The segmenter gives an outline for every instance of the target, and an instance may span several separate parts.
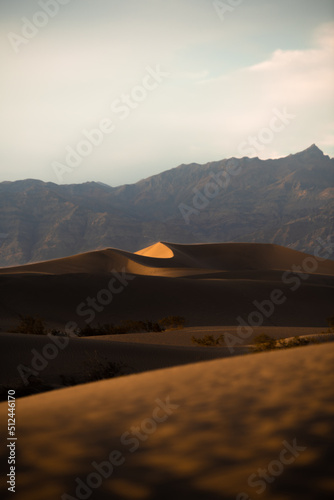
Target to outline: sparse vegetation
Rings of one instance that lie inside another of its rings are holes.
[[[322,333],[327,334],[334,334],[334,316],[327,318],[328,327],[329,327],[326,332],[322,332]]]
[[[168,316],[159,321],[159,324],[162,328],[167,329],[180,329],[184,328],[185,322],[185,318],[180,316]]]
[[[262,334],[254,338],[254,346],[252,346],[252,352],[259,352],[277,349],[284,349],[298,347],[321,342],[317,336],[308,337],[302,337],[296,336],[291,339],[281,339],[277,340],[265,334]]]
[[[308,345],[311,343],[317,343],[316,337],[302,338],[298,336],[295,337],[289,340],[281,339],[277,341],[277,345],[276,348],[290,348]]]
[[[17,398],[46,392],[53,390],[85,383],[117,377],[124,375],[131,372],[130,368],[123,364],[109,361],[105,358],[99,357],[96,351],[85,361],[81,376],[75,378],[74,376],[60,375],[61,384],[52,384],[39,377],[34,376],[30,376],[28,385],[26,385],[20,380],[8,386],[2,385],[0,387],[0,401],[6,401],[8,397],[8,389],[15,389],[15,395]]]
[[[157,322],[149,320],[123,320],[119,325],[109,324],[100,325],[96,326],[88,325],[81,329],[77,334],[84,337],[88,336],[111,335],[116,335],[130,333],[158,332],[162,332],[168,329],[180,329],[184,327],[185,323],[185,318],[180,316],[168,316]]]
[[[0,388],[0,401],[6,401],[8,397],[8,390],[13,389],[15,390],[15,398],[23,397],[53,390],[55,389],[55,386],[44,381],[40,378],[32,375],[29,379],[29,385],[25,385],[22,381],[16,382],[18,383],[13,383],[9,386],[1,385]]]
[[[81,383],[85,383],[90,382],[112,378],[123,375],[127,371],[127,367],[124,364],[115,362],[108,361],[106,358],[101,358],[98,354],[96,350],[94,353],[84,364],[84,370],[82,375],[78,380],[73,377],[69,377],[64,375],[61,376],[61,380],[64,386],[70,386],[77,385]]]
[[[321,335],[316,335],[304,337],[296,336],[291,339],[274,339],[268,335],[264,334],[259,335],[253,339],[254,344],[255,345],[251,347],[253,352],[259,352],[277,349],[284,349],[297,347],[304,346],[311,344],[318,344],[318,343],[334,341],[334,316],[327,318],[327,322],[329,326],[328,330],[325,332],[321,332]]]
[[[281,339],[277,340],[266,334],[261,334],[253,339],[254,344],[250,347],[252,352],[261,352],[279,349],[283,349],[296,347],[323,342],[326,341],[323,337],[321,340],[316,336],[308,337],[301,337],[297,336],[291,339]],[[194,344],[204,346],[219,346],[224,344],[224,334],[216,338],[212,335],[207,335],[198,338],[193,335],[191,339]],[[334,336],[328,337],[328,341],[334,340]]]
[[[118,325],[110,324],[96,325],[98,326],[87,325],[82,328],[77,330],[77,335],[83,337],[90,336],[113,335],[129,333],[152,332],[160,332],[164,331],[163,320],[160,322],[156,322],[148,320],[143,321],[133,320],[124,320]],[[18,325],[10,330],[13,333],[19,333],[41,335],[52,334],[50,335],[67,337],[68,335],[65,330],[57,329],[48,330],[46,327],[44,322],[41,318],[28,315],[24,316],[19,315],[20,321]],[[174,320],[174,324],[180,323],[178,324],[184,323],[184,318],[178,317],[169,317]]]
[[[253,339],[254,345],[255,346],[251,349],[255,352],[260,352],[275,349],[276,347],[276,340],[270,337],[269,335],[265,334],[261,334],[257,336]]]
[[[28,315],[27,316],[19,315],[20,321],[17,326],[10,331],[13,333],[34,334],[35,335],[45,335],[47,332],[43,320],[37,316],[35,317]]]
[[[212,335],[206,335],[202,338],[193,336],[192,337],[191,339],[194,344],[197,344],[203,346],[217,346],[222,344],[220,343],[224,341],[224,339],[223,335],[222,335],[217,338],[216,338]]]
[[[333,330],[334,328],[334,316],[327,318],[327,321],[329,328]]]
[[[52,329],[49,333],[52,335],[62,337],[67,337],[69,336],[65,331],[57,329]]]
[[[141,321],[127,320],[122,322],[118,325],[109,324],[99,325],[95,327],[88,325],[80,330],[79,335],[84,337],[88,336],[111,335],[115,335],[129,333],[152,332],[159,332],[163,331],[162,327],[158,323],[147,320],[145,321]]]

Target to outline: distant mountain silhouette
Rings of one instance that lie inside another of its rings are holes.
[[[334,199],[334,160],[325,155],[315,144],[303,151],[277,160],[261,160],[257,158],[247,158],[216,161],[201,165],[195,163],[180,166],[130,185],[110,187],[102,183],[91,182],[75,185],[59,185],[29,179],[20,181],[0,183],[0,266],[9,266],[67,256],[99,248],[114,247],[134,252],[157,241],[172,241],[180,243],[217,242],[246,242],[273,243],[312,253],[317,245],[318,238],[326,239],[333,233]]]

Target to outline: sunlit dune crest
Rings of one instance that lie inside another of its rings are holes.
[[[150,246],[136,252],[135,251],[136,254],[150,257],[159,258],[170,258],[174,257],[174,254],[172,250],[168,245],[161,242],[159,242]]]
[[[308,254],[273,244],[251,243],[234,243],[190,244],[186,245],[171,243],[159,242],[151,246],[133,253],[117,249],[109,248],[83,253],[74,256],[8,268],[0,268],[0,274],[32,273],[37,274],[67,274],[90,273],[99,274],[123,270],[132,274],[162,276],[175,275],[179,276],[213,271],[230,272],[249,271],[288,270],[294,265],[299,265],[307,258]],[[326,260],[318,260],[316,274],[334,274],[334,262]]]
[[[278,290],[283,295],[282,304],[274,308],[272,316],[263,316],[263,326],[302,326],[313,327],[326,326],[326,318],[332,314],[334,261],[322,259],[291,249],[271,244],[249,243],[181,244],[161,242],[136,253],[110,248],[93,251],[59,259],[0,269],[0,292],[2,299],[0,306],[0,328],[6,331],[17,323],[20,314],[40,315],[49,325],[62,328],[69,320],[81,325],[92,316],[91,307],[88,303],[89,297],[99,301],[102,292],[102,304],[98,304],[94,315],[96,323],[115,323],[125,320],[151,319],[156,321],[172,314],[185,317],[187,326],[238,325],[240,316],[245,322],[251,313],[258,310],[254,300],[261,302],[270,298],[273,291]],[[117,280],[121,279],[121,293],[112,292],[115,274]]]

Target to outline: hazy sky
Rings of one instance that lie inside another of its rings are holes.
[[[236,156],[278,157],[297,152],[315,143],[327,154],[334,157],[334,1],[328,0],[88,0],[0,0],[1,69],[0,88],[1,110],[1,181],[32,178],[61,183],[78,183],[93,180],[115,185],[130,183],[184,163],[201,163]],[[101,126],[104,132],[90,132]]]

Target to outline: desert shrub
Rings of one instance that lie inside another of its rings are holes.
[[[26,316],[20,315],[20,323],[15,328],[11,330],[14,333],[32,334],[37,335],[44,335],[47,333],[46,330],[45,325],[42,319],[38,317],[34,317],[29,315]]]
[[[327,322],[330,329],[333,329],[334,327],[334,316],[327,318]]]
[[[121,333],[123,333],[122,328],[116,326],[112,324],[104,324],[102,325],[98,324],[97,326],[87,325],[83,328],[79,330],[79,337],[92,336],[109,335],[113,335]]]
[[[93,357],[85,363],[85,371],[84,375],[85,377],[85,381],[94,381],[106,379],[113,378],[122,374],[124,367],[125,366],[120,363],[108,361],[106,358],[100,358],[95,350]]]
[[[268,350],[271,350],[276,348],[276,340],[266,334],[261,334],[257,336],[253,339],[254,345],[252,348],[254,352],[260,352]]]
[[[321,332],[323,333],[330,334],[334,334],[334,316],[327,318],[328,327],[329,327],[326,332]]]
[[[113,324],[111,323],[109,324],[105,324],[101,325],[99,324],[94,330],[96,335],[113,335],[117,333],[118,333],[117,327]]]
[[[77,385],[81,383],[85,383],[90,382],[112,378],[123,375],[126,371],[127,368],[124,364],[115,362],[108,361],[106,358],[102,358],[98,355],[97,351],[94,351],[94,354],[84,363],[84,367],[82,375],[80,379],[76,379],[72,376],[61,375],[61,380],[63,385],[70,386]]]
[[[126,320],[128,321],[122,321],[118,327],[117,326],[118,333],[129,333],[150,332],[158,332],[162,331],[162,330],[159,324],[151,321],[150,320],[142,321]]]
[[[145,320],[147,321],[123,320],[120,324],[116,326],[112,324],[99,325],[95,327],[90,325],[86,325],[85,327],[80,330],[80,336],[88,336],[109,335],[113,335],[130,333],[147,332],[159,332],[163,331],[160,325],[151,321]]]
[[[54,336],[65,337],[69,337],[68,333],[65,331],[64,330],[52,329],[49,333]]]
[[[146,322],[142,321],[130,320],[125,320],[120,323],[121,324],[117,327],[118,333],[128,333],[130,332],[135,333],[147,331],[147,326]]]
[[[159,325],[162,327],[166,329],[180,329],[184,328],[185,322],[185,318],[180,316],[167,316],[169,317],[165,317],[159,321]]]
[[[166,330],[158,323],[153,322],[149,321],[146,321],[146,331],[149,332],[160,332]]]
[[[94,327],[90,325],[86,325],[85,327],[81,328],[79,334],[81,337],[92,336],[102,335],[115,334],[113,325],[105,325]]]
[[[332,335],[334,334],[334,327],[332,327],[328,328],[326,331],[322,331],[321,334]]]
[[[216,338],[212,335],[205,335],[205,336],[201,338],[197,338],[194,336],[193,335],[191,339],[194,344],[196,344],[206,346],[216,346],[221,344],[219,343],[223,341],[223,336]]]
[[[290,348],[302,346],[307,345],[311,343],[315,343],[316,342],[316,338],[301,338],[297,336],[292,339],[289,340],[281,339],[278,341],[278,348]]]
[[[121,321],[120,325],[115,327],[116,334],[130,333],[151,332],[160,332],[163,330],[158,323],[153,322],[149,320],[143,321],[129,320]]]
[[[291,339],[282,339],[276,340],[265,334],[262,334],[254,338],[254,345],[252,349],[254,352],[258,352],[276,349],[284,349],[297,347],[304,346],[308,345],[312,343],[318,343],[317,337],[313,337],[303,338],[297,336]]]
[[[6,401],[8,397],[8,389],[15,389],[15,398],[23,397],[53,390],[55,389],[55,386],[48,383],[44,381],[40,378],[35,376],[29,376],[29,385],[25,385],[22,381],[16,383],[9,386],[1,385],[0,388],[0,401]]]
[[[21,380],[17,381],[10,386],[0,385],[0,401],[7,401],[9,389],[14,389],[16,398],[42,393],[57,389],[63,386],[69,387],[84,383],[107,379],[117,377],[130,372],[131,370],[125,365],[121,363],[111,362],[104,358],[99,357],[96,350],[84,364],[82,375],[76,379],[74,376],[60,375],[61,386],[49,383],[43,380],[39,377],[33,376],[29,376],[29,384],[25,385]]]

